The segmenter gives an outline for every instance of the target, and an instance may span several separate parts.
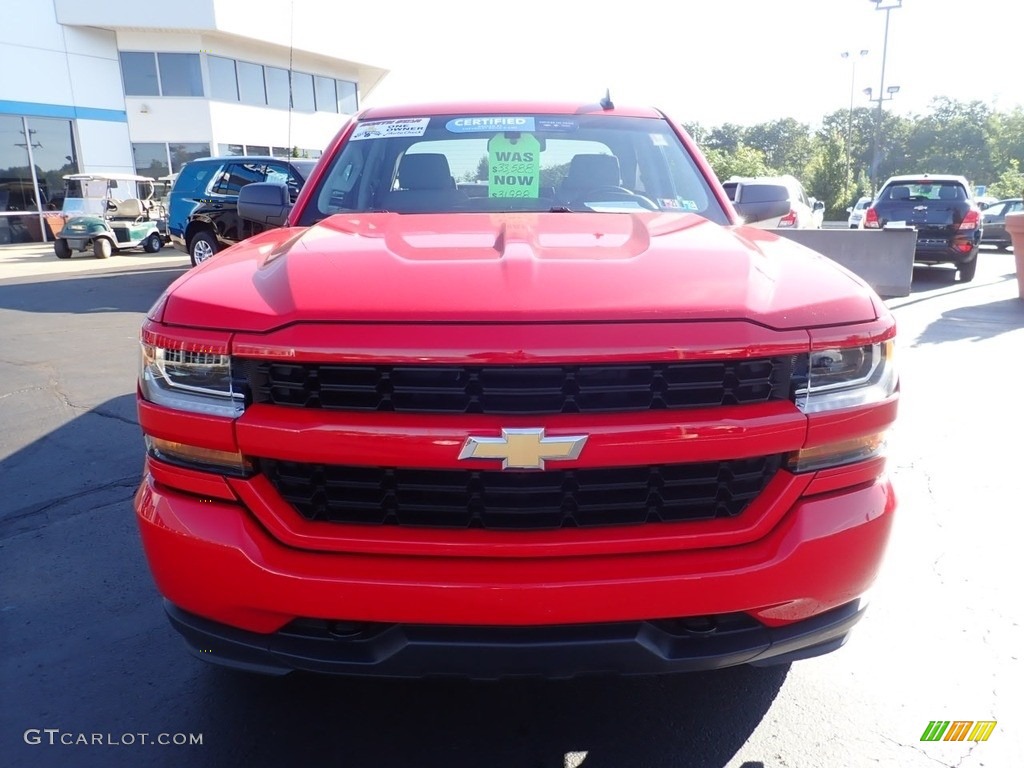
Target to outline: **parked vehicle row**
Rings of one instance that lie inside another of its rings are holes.
[[[192,160],[181,169],[168,197],[168,227],[171,244],[189,254],[192,264],[196,265],[210,258],[220,250],[264,230],[264,225],[239,218],[237,211],[238,191],[246,185],[257,182],[280,182],[287,186],[290,201],[294,203],[299,191],[315,165],[316,160],[278,158],[259,156],[224,156]]]

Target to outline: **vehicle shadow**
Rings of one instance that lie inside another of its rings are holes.
[[[495,768],[548,767],[581,764],[586,768],[634,766],[724,766],[744,744],[770,708],[788,674],[789,666],[763,668],[739,667],[713,672],[652,677],[588,678],[566,681],[512,681],[495,683],[332,679],[309,676],[264,679],[211,668],[203,679],[197,720],[211,724],[219,718],[244,723],[249,738],[222,749],[215,745],[201,756],[201,765],[296,764],[325,760],[349,765],[488,766]]]
[[[960,340],[979,341],[1024,328],[1024,302],[1015,297],[983,304],[970,306],[962,306],[943,312],[940,317],[929,324],[914,342],[914,347]]]
[[[115,498],[127,499],[137,486],[142,469],[143,441],[137,422],[135,394],[125,394],[100,404],[2,459],[0,465],[0,548],[6,539],[21,533],[34,531],[77,514],[89,512]]]
[[[912,279],[911,292],[914,293],[931,290],[942,287],[955,285],[957,270],[951,267],[937,266],[914,265]],[[963,285],[964,289],[970,287],[970,283]]]
[[[1016,272],[1010,272],[988,280],[977,280],[970,283],[956,283],[956,271],[950,268],[921,266],[915,266],[909,296],[886,299],[885,303],[891,310],[895,310],[953,294],[991,287],[991,285],[1016,279]]]
[[[154,268],[80,273],[55,277],[41,276],[14,278],[0,282],[0,308],[25,312],[82,314],[102,312],[147,312],[155,298],[176,278],[188,270],[184,267],[152,267]]]
[[[786,680],[789,667],[749,668],[657,677],[592,677],[566,681],[518,680],[488,683],[431,679],[418,681],[330,678],[302,675],[279,678],[250,676],[213,667],[191,657],[165,618],[142,549],[130,502],[139,480],[143,449],[134,414],[134,395],[127,393],[108,400],[33,441],[0,462],[0,612],[0,686],[7,694],[0,710],[0,733],[6,734],[4,766],[182,766],[219,768],[280,765],[553,767],[692,766],[713,768],[728,763],[766,716]],[[23,737],[29,728],[114,739],[114,745],[32,744]],[[202,744],[191,746],[143,746],[133,734],[201,734]],[[137,741],[126,746],[124,733]]]

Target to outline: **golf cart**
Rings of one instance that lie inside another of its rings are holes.
[[[65,175],[65,195],[62,210],[65,223],[54,244],[55,255],[62,260],[70,258],[73,252],[91,250],[96,258],[107,258],[118,251],[140,247],[148,253],[155,253],[167,242],[166,219],[155,218],[154,182],[151,178],[129,174],[91,173]]]

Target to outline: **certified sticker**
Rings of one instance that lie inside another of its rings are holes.
[[[418,137],[424,134],[429,122],[429,118],[409,118],[405,119],[396,119],[372,121],[359,123],[349,140],[360,140],[399,137]]]
[[[446,129],[453,133],[467,133],[505,131],[511,132],[520,131],[535,131],[535,118],[525,116],[480,116],[478,117],[462,117],[449,120],[446,124]]]

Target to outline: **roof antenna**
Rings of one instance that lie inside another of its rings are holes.
[[[292,133],[292,127],[294,96],[294,85],[295,74],[293,70],[294,52],[294,0],[291,0],[290,7],[289,57],[288,69],[289,87],[288,125],[287,134],[287,156],[293,156]]]
[[[610,89],[606,89],[605,95],[600,102],[600,106],[605,110],[611,110],[615,108],[610,96]]]

